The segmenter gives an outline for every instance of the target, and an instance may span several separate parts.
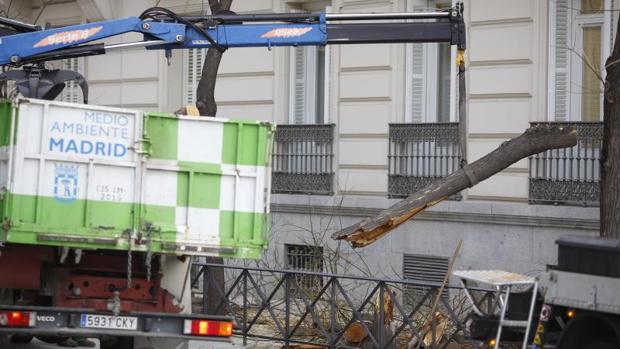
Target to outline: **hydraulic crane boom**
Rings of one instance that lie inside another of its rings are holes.
[[[35,28],[9,19],[1,19],[0,24],[7,26],[17,26],[26,31],[4,36],[0,48],[0,65],[19,64],[84,55],[104,54],[106,50],[131,46],[144,46],[164,50],[197,48],[262,47],[370,43],[423,42],[449,42],[463,50],[465,46],[465,33],[461,5],[447,11],[400,13],[354,14],[284,14],[238,15],[234,14],[194,17],[181,17],[166,9],[154,8],[147,10],[140,16],[48,29]],[[87,43],[129,32],[138,32],[144,34],[144,41],[110,45],[100,44],[83,45]],[[406,22],[386,22],[386,20],[409,20]],[[349,23],[363,19],[367,23]]]
[[[16,80],[19,91],[26,96],[53,100],[62,90],[65,81],[77,80],[83,90],[86,103],[88,86],[82,76],[74,72],[48,71],[40,64],[47,61],[69,58],[103,54],[110,50],[132,47],[144,47],[148,49],[164,49],[168,58],[172,49],[207,48],[213,47],[221,50],[237,47],[316,46],[332,44],[449,42],[461,51],[465,49],[465,30],[462,4],[443,11],[424,12],[353,14],[304,13],[280,14],[260,14],[240,15],[229,12],[206,16],[182,17],[167,9],[157,7],[146,10],[140,16],[48,29],[0,17],[0,66],[26,66],[24,70],[13,70],[0,75],[0,79]],[[142,33],[145,38],[140,41],[112,44],[106,44],[101,40],[130,32]]]

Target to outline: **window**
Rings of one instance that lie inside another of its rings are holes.
[[[604,63],[609,54],[612,43],[612,0],[556,0],[549,2],[550,17],[549,24],[550,28],[549,67],[549,114],[553,121],[588,121],[593,122],[602,120],[603,91]]]
[[[328,119],[329,99],[329,59],[330,51],[329,46],[305,46],[290,48],[290,104],[289,108],[290,114],[289,122],[293,124],[318,124],[327,123]],[[323,1],[306,2],[302,5],[292,9],[293,12],[309,12],[324,11],[329,12],[329,2]]]
[[[288,244],[285,245],[286,251],[286,263],[287,269],[309,272],[323,272],[323,248],[319,246],[298,245]],[[299,274],[295,276],[296,283],[298,287],[309,292],[318,291],[323,285],[323,280],[321,276]]]
[[[290,49],[292,61],[291,72],[291,84],[293,85],[291,91],[291,104],[290,108],[292,112],[291,123],[300,124],[307,124],[324,123],[326,120],[326,83],[327,79],[326,72],[326,55],[327,47],[307,46],[305,47],[295,47]]]
[[[196,90],[202,74],[202,68],[206,55],[207,49],[189,49],[185,51],[183,72],[184,76],[184,82],[183,105],[195,104],[196,100]]]
[[[74,81],[69,81],[65,83],[66,85],[62,92],[57,98],[58,99],[65,102],[78,103],[83,103],[82,93],[80,88],[78,84]],[[60,69],[65,70],[69,70],[78,72],[82,72],[81,65],[81,59],[76,57],[72,58],[64,59],[61,61],[61,65]]]
[[[442,283],[448,270],[449,259],[445,257],[424,255],[403,254],[403,279],[410,281],[414,281],[422,283]],[[415,306],[419,303],[429,290],[429,287],[425,287],[421,285],[406,285],[404,292],[405,299],[404,303],[410,306]],[[426,297],[425,304],[429,304],[434,300],[434,296]],[[448,298],[448,291],[445,287],[441,297]]]
[[[408,78],[406,88],[406,121],[411,122],[448,122],[456,120],[454,104],[456,92],[456,72],[452,63],[456,53],[448,43],[427,43],[425,44],[408,44],[406,52],[406,74]],[[419,0],[408,0],[408,8],[412,10],[424,10],[430,8],[448,8],[452,6],[451,1]]]

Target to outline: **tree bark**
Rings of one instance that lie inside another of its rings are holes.
[[[214,97],[214,93],[216,84],[216,80],[219,67],[223,54],[223,52],[218,50],[215,48],[209,48],[203,65],[201,77],[197,87],[197,97],[196,106],[202,116],[216,116],[217,110],[217,104]],[[212,14],[215,14],[221,11],[229,11],[233,0],[209,0],[210,9]]]
[[[604,108],[603,145],[601,155],[600,209],[600,236],[611,238],[620,238],[620,193],[620,30],[617,29],[614,47],[611,55],[606,62],[606,77],[604,87]],[[617,27],[620,29],[620,21]]]
[[[196,106],[202,116],[216,116],[217,110],[217,105],[214,96],[217,74],[223,53],[215,48],[209,48],[203,65],[201,78],[197,87],[197,97]],[[210,274],[211,278],[208,284],[207,290],[203,290],[207,298],[205,313],[212,315],[226,315],[230,312],[222,293],[225,292],[225,281],[224,268],[210,268]],[[233,0],[209,0],[210,11],[213,15],[221,11],[229,11]],[[219,257],[206,257],[207,263],[219,264],[224,265],[223,258]]]
[[[472,186],[481,181],[501,171],[516,162],[531,155],[550,149],[570,147],[576,145],[576,131],[571,128],[565,128],[557,126],[541,125],[528,129],[521,135],[504,143],[492,152],[446,177],[441,179],[381,212],[377,216],[368,218],[333,234],[332,239],[348,241],[354,248],[368,245],[425,209],[462,190]]]

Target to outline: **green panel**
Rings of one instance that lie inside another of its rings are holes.
[[[267,162],[267,142],[271,127],[266,124],[260,124],[255,122],[229,121],[224,124],[224,131],[222,160],[224,164],[235,164],[261,166],[265,166]]]
[[[229,246],[252,246],[265,244],[267,241],[255,240],[254,237],[261,236],[262,228],[263,226],[264,214],[260,213],[225,211],[220,211],[220,237],[222,245]]]
[[[8,243],[19,243],[70,247],[89,249],[104,249],[127,250],[126,230],[131,228],[133,204],[122,204],[106,202],[77,200],[68,204],[59,202],[53,198],[41,197],[38,222],[34,223],[37,213],[37,198],[33,196],[17,195],[9,195],[13,214],[10,218],[11,226],[8,236]],[[234,247],[235,253],[221,253],[223,257],[256,259],[261,257],[261,252],[267,245],[266,239],[261,239],[265,221],[264,214],[240,212],[220,211],[220,229],[221,247],[226,248]],[[151,237],[151,251],[156,252],[177,253],[177,251],[163,251],[160,242],[178,243],[175,221],[176,208],[156,205],[142,205],[142,220],[141,233],[143,237],[147,237],[146,223],[152,224]],[[149,248],[145,238],[141,245],[134,245],[132,249],[145,251]],[[84,214],[90,212],[89,224],[84,224]],[[58,239],[50,242],[50,236]]]
[[[20,195],[11,195],[9,199],[10,204],[10,220],[15,223],[35,223],[36,207],[37,202],[36,197],[32,196]],[[5,215],[9,213],[9,212],[5,212]]]
[[[175,216],[176,208],[174,207],[155,205],[145,205],[142,207],[143,211],[143,219],[145,223],[151,223],[155,228],[156,232],[154,233],[161,241],[170,242],[176,242],[176,233]]]
[[[229,211],[220,211],[220,244],[224,247],[235,247],[235,253],[221,253],[221,257],[256,259],[260,259],[262,251],[267,248],[267,239],[254,240],[253,237],[257,237],[261,236],[264,219],[264,214],[258,213],[237,212]]]
[[[20,195],[10,195],[10,202],[9,206],[11,214],[7,216],[6,211],[4,216],[10,220],[11,226],[8,236],[8,242],[43,245],[62,246],[90,249],[106,249],[127,250],[127,230],[133,230],[133,212],[135,205],[128,203],[118,203],[99,201],[76,200],[70,203],[59,202],[55,198]],[[174,242],[176,238],[175,217],[175,207],[169,207],[149,206],[143,207],[144,222],[153,223],[151,252],[161,252],[159,241]],[[149,246],[145,243],[133,246],[135,250],[147,250]],[[53,237],[57,241],[52,241],[49,237]],[[142,235],[147,236],[143,229]],[[37,203],[40,207],[37,213]]]
[[[93,201],[77,200],[70,202],[63,202],[54,198],[23,195],[11,195],[11,221],[15,223],[29,223],[56,229],[81,229],[90,228],[121,231],[132,228],[133,216],[132,212],[133,204],[102,201]]]
[[[10,101],[0,101],[0,146],[8,146],[10,143],[11,114],[12,109]]]
[[[4,215],[11,223],[11,228],[9,232],[8,241],[14,243],[23,243],[67,246],[85,248],[114,248],[123,246],[119,239],[125,230],[132,228],[132,204],[78,200],[68,203],[59,201],[53,198],[22,195],[10,195],[8,209]],[[40,238],[49,239],[51,235],[57,237],[58,241],[43,240]],[[105,225],[99,224],[105,221]]]
[[[149,140],[150,144],[149,148],[151,157],[157,159],[177,160],[178,138],[178,120],[169,114],[163,113],[147,113],[144,120],[145,139]]]
[[[190,174],[189,187],[189,207],[200,208],[207,208],[216,209],[220,208],[220,179],[221,175],[217,174],[197,173]]]
[[[179,161],[175,164],[179,167],[180,171],[196,172],[212,174],[216,174],[218,175],[222,173],[222,169],[220,164],[193,162]]]
[[[105,201],[88,201],[89,206],[88,210],[90,217],[89,221],[91,227],[98,228],[123,230],[132,228],[134,224],[133,221],[133,209],[134,205],[130,203],[117,203]]]
[[[219,209],[220,191],[221,166],[217,164],[186,162],[178,162],[179,171],[177,177],[177,206],[186,207]]]
[[[189,196],[188,198],[189,190],[189,172],[185,172],[179,171],[177,174],[177,206],[183,207],[187,207],[189,204]]]
[[[223,164],[233,164],[236,162],[237,148],[237,133],[238,125],[233,123],[225,123],[223,129],[223,137],[222,160]]]

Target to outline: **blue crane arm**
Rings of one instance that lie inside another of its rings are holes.
[[[11,64],[20,64],[28,61],[28,58],[55,51],[73,47],[83,44],[130,32],[142,32],[151,36],[172,43],[177,35],[184,35],[186,30],[184,25],[172,23],[153,22],[149,24],[149,31],[142,29],[143,21],[136,17],[128,17],[114,20],[67,26],[59,28],[33,31],[1,37],[0,52],[0,65]]]
[[[162,49],[166,50],[215,47],[221,50],[236,47],[254,47],[293,46],[364,43],[431,42],[449,42],[464,51],[465,45],[465,31],[461,5],[447,11],[406,13],[362,14],[273,14],[243,15],[231,14],[195,17],[182,17],[162,8],[149,9],[139,17],[131,17],[50,29],[44,29],[11,20],[0,18],[0,25],[19,27],[21,32],[0,37],[0,65],[20,65],[72,57],[102,54],[111,49],[132,46],[143,46],[149,49]],[[101,40],[131,32],[141,33],[145,38],[141,41],[117,44],[104,44]],[[350,23],[362,19],[365,23]]]
[[[92,52],[94,46],[81,46],[81,45],[130,32],[144,33],[144,41],[124,44],[126,46],[136,45],[151,46],[150,49],[208,48],[213,46],[204,34],[192,27],[179,23],[161,22],[150,20],[142,20],[136,16],[118,19],[29,32],[5,36],[1,38],[0,51],[0,65],[13,64],[23,64],[42,56],[42,60],[60,59],[66,51],[68,56],[74,55],[77,48],[84,47],[83,53]],[[311,45],[325,45],[327,38],[324,24],[318,23],[299,24],[291,23],[270,23],[268,24],[222,24],[205,30],[215,43],[222,47],[261,47]],[[123,47],[123,44],[109,45],[99,44],[99,53],[104,53],[107,48]]]

